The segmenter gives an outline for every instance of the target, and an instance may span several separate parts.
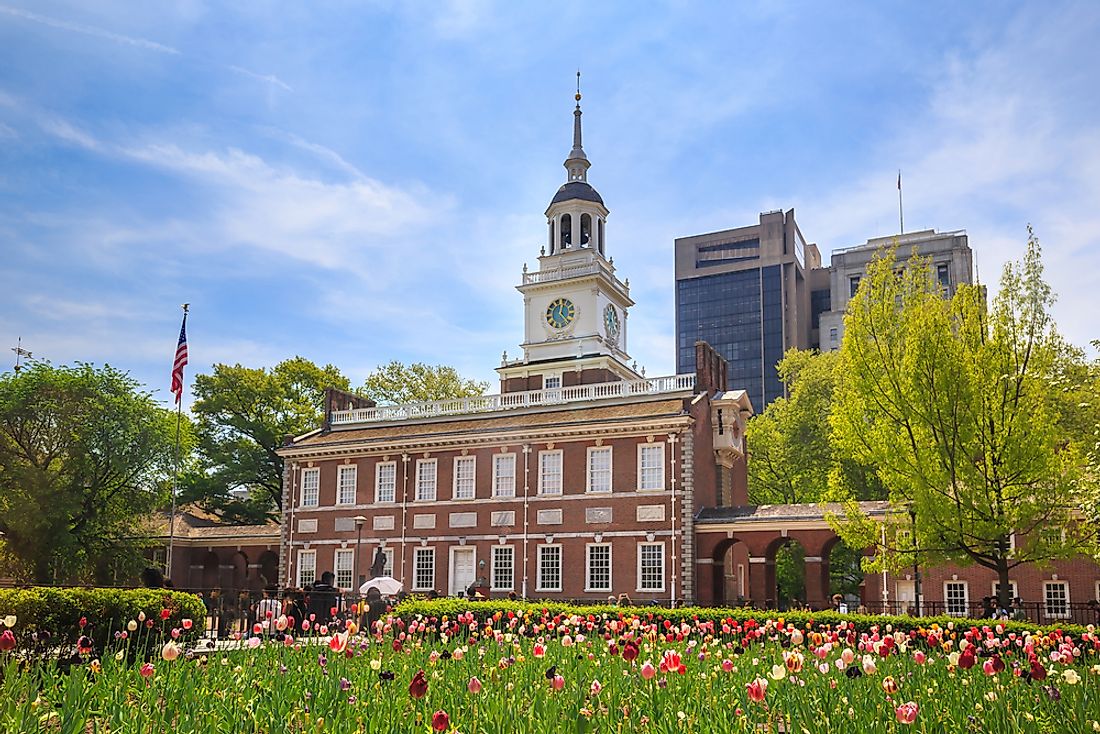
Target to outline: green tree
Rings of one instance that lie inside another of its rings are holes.
[[[162,408],[126,374],[107,366],[98,368],[87,364],[54,367],[45,362],[30,362],[21,372],[0,374],[0,530],[3,534],[3,556],[11,573],[22,580],[45,583],[109,577],[112,571],[130,572],[140,560],[142,522],[164,497],[174,464],[175,414]]]
[[[287,436],[301,434],[320,427],[323,419],[323,401],[325,388],[348,389],[348,380],[332,365],[321,367],[302,357],[293,357],[269,369],[220,364],[214,365],[212,373],[196,375],[193,391],[196,399],[192,407],[197,437],[197,464],[181,480],[183,502],[195,500],[230,520],[256,522],[281,509],[282,495],[283,460],[275,453]]]
[[[488,387],[487,382],[464,378],[452,367],[443,365],[433,366],[422,363],[404,364],[396,360],[378,368],[369,374],[363,387],[359,392],[379,404],[396,404],[479,396],[484,394]]]
[[[1055,393],[1051,387],[1063,349],[1048,311],[1054,297],[1043,279],[1039,243],[1031,234],[1023,261],[1005,265],[998,294],[988,309],[982,288],[962,285],[951,300],[944,298],[926,263],[914,257],[899,271],[891,251],[874,260],[849,306],[838,368],[844,377],[838,387],[830,420],[837,446],[860,464],[874,466],[897,509],[883,544],[876,526],[854,512],[839,530],[854,547],[878,544],[877,565],[911,565],[917,552],[922,563],[943,560],[986,567],[998,574],[1003,605],[1008,603],[1010,571],[1018,565],[1068,557],[1090,548],[1096,536],[1079,517],[1085,476],[1080,442],[1059,424]],[[833,480],[844,489],[845,478],[837,473]]]
[[[872,470],[860,465],[834,449],[828,423],[838,379],[838,353],[790,349],[778,365],[778,372],[787,389],[787,396],[773,401],[764,412],[751,418],[746,432],[751,459],[748,464],[749,478],[749,499],[752,504],[807,503],[835,499],[830,491],[830,473],[837,472],[846,477],[846,486],[851,497],[860,500],[885,498],[885,491]]]

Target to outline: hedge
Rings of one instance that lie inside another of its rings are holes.
[[[156,643],[161,645],[174,628],[179,629],[182,642],[196,639],[205,631],[206,611],[202,599],[192,594],[159,589],[68,588],[33,587],[16,589],[0,589],[0,625],[7,617],[14,616],[16,621],[12,628],[17,644],[17,654],[63,657],[75,652],[77,642],[83,635],[90,640],[94,656],[110,648],[127,645],[135,652]],[[191,630],[182,631],[184,618],[191,620]],[[131,632],[126,626],[132,621],[137,622],[137,629]]]
[[[640,606],[624,607],[604,605],[580,606],[557,602],[489,601],[470,601],[458,599],[414,600],[403,601],[395,610],[395,615],[407,619],[418,616],[439,618],[446,616],[452,619],[459,614],[470,612],[480,621],[488,620],[498,612],[537,616],[634,615],[645,621],[652,620],[662,623],[667,620],[673,623],[704,621],[714,622],[718,626],[728,620],[742,622],[752,619],[759,622],[782,619],[786,622],[801,627],[811,624],[837,626],[843,621],[863,632],[873,626],[884,627],[890,624],[894,630],[906,632],[929,628],[934,624],[946,630],[999,625],[1008,633],[1046,633],[1055,631],[1078,638],[1087,632],[1085,627],[1074,625],[1040,626],[1020,621],[975,620],[949,616],[924,617],[846,614],[830,611],[796,611],[784,612],[739,608],[685,607],[673,609],[654,606]]]

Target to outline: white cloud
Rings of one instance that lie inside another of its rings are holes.
[[[170,46],[146,39],[123,35],[93,26],[78,24],[29,12],[21,9],[0,5],[0,12],[15,17],[57,29],[73,32],[136,47],[167,54],[179,55],[180,51]]]

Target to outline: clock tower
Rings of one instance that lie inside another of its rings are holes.
[[[590,164],[582,145],[579,73],[571,150],[565,162],[567,181],[557,190],[546,211],[548,235],[538,259],[538,269],[530,272],[525,264],[521,284],[516,287],[524,296],[525,326],[522,360],[503,360],[499,369],[503,393],[638,378],[627,352],[627,312],[634,303],[629,296],[629,284],[618,280],[605,240],[608,211],[600,194],[586,181]]]

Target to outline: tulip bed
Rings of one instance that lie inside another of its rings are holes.
[[[711,618],[670,620],[642,609],[576,614],[531,605],[487,615],[469,612],[386,617],[369,630],[359,630],[351,620],[325,626],[281,618],[267,620],[227,647],[188,643],[186,633],[167,619],[145,641],[152,659],[132,654],[133,637],[102,650],[79,649],[72,666],[62,670],[57,660],[39,664],[0,649],[0,732],[109,732],[113,734],[156,732],[592,732],[1100,732],[1100,638],[1092,628],[1072,635],[1052,631],[1018,632],[992,626],[927,627],[904,631],[872,624],[793,622],[763,612],[758,619]],[[18,622],[3,634],[19,635]]]

